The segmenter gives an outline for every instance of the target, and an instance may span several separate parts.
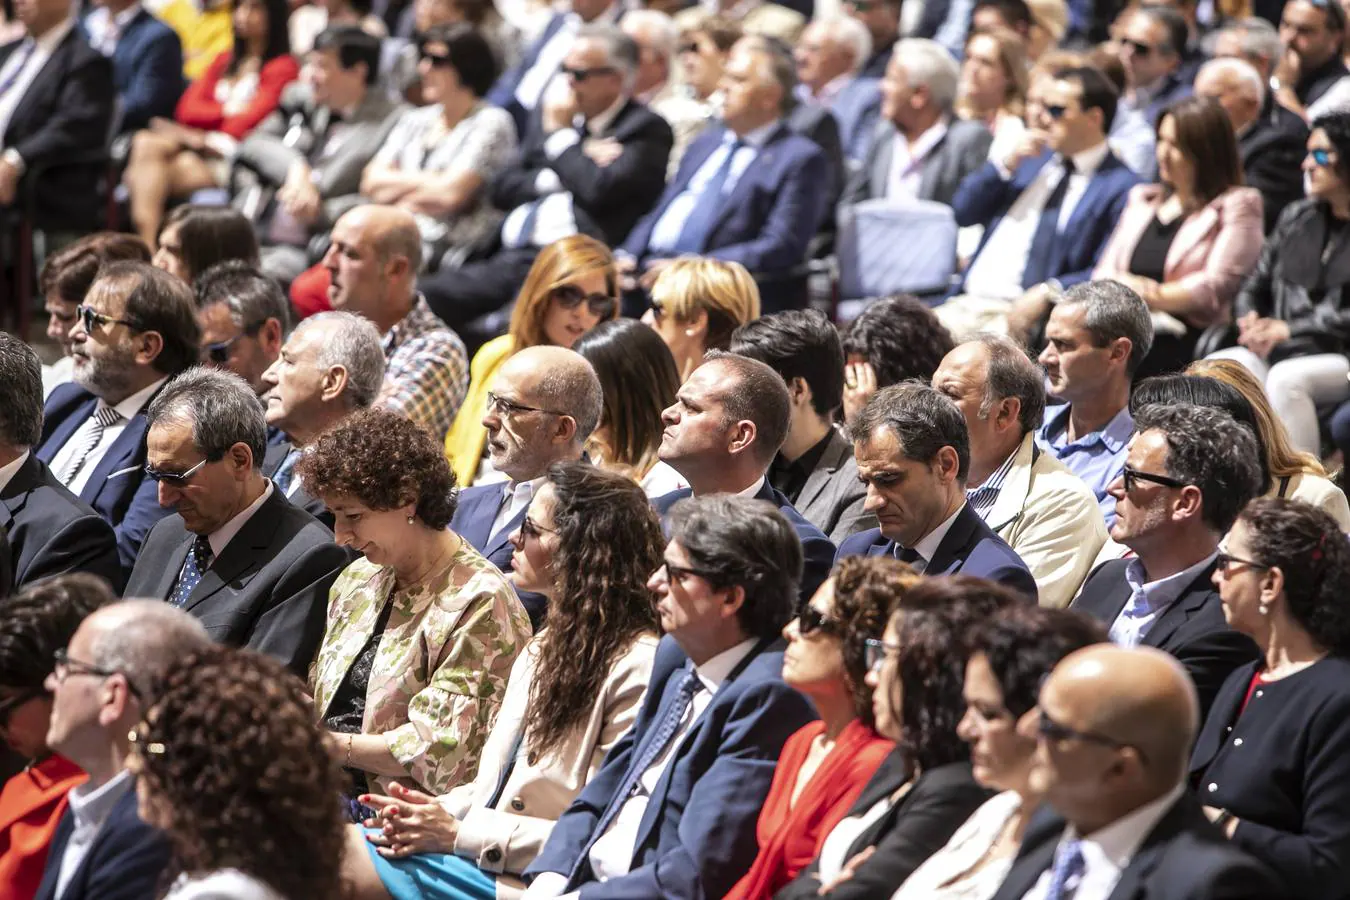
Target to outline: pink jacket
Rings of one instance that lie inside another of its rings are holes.
[[[1181,283],[1189,289],[1192,299],[1190,311],[1182,317],[1193,326],[1202,328],[1228,319],[1239,286],[1257,262],[1263,243],[1263,205],[1260,193],[1252,187],[1233,187],[1184,220],[1169,248],[1164,266],[1164,283]],[[1134,187],[1113,233],[1092,276],[1097,280],[1129,272],[1130,262],[1140,238],[1166,196],[1162,186],[1153,184]]]

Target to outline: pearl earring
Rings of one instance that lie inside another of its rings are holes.
[[[407,523],[410,525],[414,525],[414,517],[413,515],[409,515],[407,519]]]
[[[1263,616],[1268,615],[1269,611],[1269,606],[1262,602],[1259,606],[1259,613]]]

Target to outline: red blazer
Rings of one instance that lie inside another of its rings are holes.
[[[203,76],[190,84],[179,100],[175,114],[176,120],[183,125],[208,131],[221,131],[239,141],[278,107],[283,89],[299,77],[299,66],[295,59],[288,55],[276,57],[263,65],[259,74],[259,82],[251,102],[243,112],[227,117],[215,95],[217,87],[223,76],[232,56],[229,51],[217,56]]]
[[[794,805],[790,802],[799,772],[813,741],[825,730],[818,720],[803,727],[786,740],[770,789],[757,824],[758,854],[750,869],[727,895],[727,900],[769,899],[818,856],[823,842],[838,822],[843,819],[883,760],[895,746],[856,718],[842,731],[833,748],[807,782]]]
[[[41,882],[51,840],[67,807],[67,795],[70,789],[87,780],[87,775],[71,762],[58,755],[52,755],[14,776],[0,788],[0,900],[32,900]]]

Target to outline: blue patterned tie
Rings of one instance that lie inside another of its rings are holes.
[[[738,138],[728,145],[727,154],[718,168],[704,185],[682,227],[673,249],[678,254],[703,252],[707,236],[722,206],[723,190],[737,152],[746,145]]]
[[[1076,891],[1086,866],[1081,847],[1081,841],[1074,840],[1063,844],[1058,847],[1049,885],[1043,900],[1069,900]]]
[[[275,471],[271,479],[274,486],[283,496],[289,496],[290,489],[294,476],[294,469],[301,452],[297,449],[292,449]]]
[[[204,536],[198,535],[185,559],[176,587],[170,598],[171,605],[180,608],[184,606],[192,592],[200,582],[203,575],[209,568],[213,560],[213,555],[208,539]]]
[[[1129,601],[1109,628],[1109,639],[1116,645],[1129,648],[1136,647],[1144,638],[1151,623],[1149,617],[1153,613],[1146,594],[1141,587],[1134,587]]]
[[[1059,273],[1056,263],[1059,255],[1053,247],[1058,239],[1061,209],[1072,177],[1076,170],[1072,158],[1066,157],[1062,160],[1063,174],[1047,198],[1038,221],[1029,249],[1023,276],[1023,287],[1027,288]]]

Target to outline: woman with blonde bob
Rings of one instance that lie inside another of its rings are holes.
[[[539,253],[517,297],[507,333],[486,343],[475,355],[470,365],[470,385],[465,399],[445,439],[445,452],[461,486],[474,483],[484,452],[487,432],[482,423],[488,388],[501,364],[518,350],[547,344],[571,348],[578,339],[602,322],[617,318],[619,309],[617,276],[612,252],[603,243],[584,235],[572,235],[550,244]]]
[[[1187,374],[1215,379],[1236,389],[1252,405],[1259,431],[1257,437],[1265,449],[1269,473],[1272,484],[1266,496],[1302,501],[1322,510],[1335,519],[1342,531],[1350,531],[1350,504],[1345,495],[1328,477],[1325,469],[1313,454],[1296,449],[1285,426],[1276,415],[1261,384],[1252,373],[1237,361],[1222,359],[1205,359],[1191,363],[1185,370]]]
[[[759,317],[761,308],[759,291],[749,272],[741,264],[706,258],[677,259],[661,272],[651,289],[651,307],[641,319],[658,333],[672,353],[682,383],[690,375],[710,349],[727,349],[733,330]]]

